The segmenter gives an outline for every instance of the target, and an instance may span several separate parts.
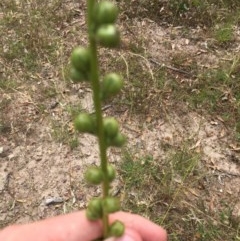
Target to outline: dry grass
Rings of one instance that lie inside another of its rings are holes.
[[[212,40],[207,49],[211,54],[215,50],[231,57],[221,60],[217,68],[200,66],[198,58],[184,51],[172,52],[167,65],[159,65],[150,61],[147,36],[130,36],[127,45],[118,50],[106,53],[101,49],[103,72],[117,69],[125,78],[125,86],[120,97],[112,101],[115,112],[123,112],[127,109],[129,115],[137,116],[138,120],[156,119],[160,114],[167,119],[169,112],[180,113],[194,111],[213,118],[217,117],[223,120],[224,124],[232,129],[235,136],[234,142],[239,144],[240,138],[240,67],[239,51],[233,55],[230,49],[239,44],[239,38],[235,38],[235,28],[239,22],[239,1],[209,1],[157,1],[141,1],[136,6],[136,1],[126,1],[118,2],[122,10],[120,21],[123,29],[131,28],[131,21],[136,18],[141,19],[149,18],[164,27],[180,24],[182,25],[181,35],[187,38],[191,28],[203,27],[205,35],[200,37]],[[31,106],[35,114],[37,122],[45,118],[50,118],[49,124],[55,140],[73,148],[79,144],[72,132],[72,127],[69,121],[70,116],[75,114],[76,110],[72,100],[66,100],[72,96],[76,96],[79,89],[85,90],[85,86],[73,87],[67,76],[68,68],[68,59],[73,46],[86,44],[86,34],[83,14],[85,6],[76,0],[72,1],[55,0],[51,1],[16,1],[2,0],[0,4],[0,46],[3,51],[0,54],[0,134],[7,138],[14,140],[14,130],[27,132],[26,123],[31,118],[24,113],[17,113],[18,106],[9,113],[8,108],[19,94],[22,100],[21,105]],[[119,171],[124,182],[125,188],[122,196],[124,209],[145,215],[168,229],[171,240],[240,240],[240,231],[239,220],[235,220],[231,215],[231,208],[227,203],[223,203],[220,210],[212,215],[207,212],[204,205],[207,191],[202,192],[206,195],[192,200],[189,193],[196,187],[201,189],[203,181],[207,178],[213,178],[201,164],[201,155],[191,150],[189,143],[184,143],[176,148],[172,146],[164,146],[168,155],[160,163],[150,155],[136,158],[134,149],[126,150]],[[59,104],[61,112],[51,111]],[[14,218],[3,225],[14,222]]]

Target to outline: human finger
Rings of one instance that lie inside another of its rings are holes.
[[[101,223],[99,221],[93,222],[88,221],[84,210],[79,212],[59,216],[34,223],[14,226],[9,227],[0,232],[0,240],[9,241],[64,241],[91,241],[96,238],[101,237],[102,233]]]
[[[91,241],[102,236],[102,225],[100,221],[95,221],[93,222],[86,219],[85,211],[82,211],[74,213],[60,216],[30,224],[15,226],[7,228],[0,233],[0,240],[11,241],[33,241],[31,240],[40,241],[80,241],[78,240],[87,241]],[[136,233],[145,241],[166,241],[166,232],[162,228],[146,219],[138,215],[123,212],[119,212],[110,216],[110,222],[117,220],[121,220],[125,225],[127,230],[132,230]]]
[[[167,235],[166,230],[164,230],[161,226],[157,225],[156,224],[141,216],[134,214],[123,212],[118,212],[116,213],[111,215],[110,218],[111,222],[117,219],[123,222],[127,228],[132,230],[139,234],[143,241],[167,241]]]
[[[111,237],[103,241],[143,241],[139,234],[135,231],[127,228],[126,229],[124,233],[121,237],[117,238],[115,237]]]

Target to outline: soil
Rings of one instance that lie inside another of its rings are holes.
[[[23,84],[19,91],[8,93],[0,92],[1,100],[7,101],[7,106],[2,114],[8,123],[0,137],[0,191],[1,195],[0,206],[0,227],[15,223],[24,223],[84,208],[88,199],[93,195],[98,195],[101,190],[88,186],[83,179],[83,174],[86,166],[90,164],[94,165],[98,163],[98,147],[94,137],[87,135],[78,135],[79,146],[73,149],[67,144],[56,141],[53,123],[58,122],[62,124],[63,131],[67,130],[70,136],[74,136],[71,118],[65,107],[80,101],[83,109],[93,110],[90,90],[86,87],[73,86],[66,90],[61,78],[53,80],[58,89],[58,96],[44,101],[48,108],[42,112],[37,104],[28,92],[29,86]],[[200,165],[204,166],[209,174],[209,178],[206,183],[209,195],[204,197],[206,202],[206,209],[217,211],[222,199],[227,199],[232,206],[232,215],[240,219],[240,148],[233,138],[233,130],[227,127],[220,117],[213,117],[206,114],[201,114],[197,111],[186,112],[185,107],[169,110],[167,116],[151,116],[143,120],[129,114],[127,110],[120,114],[111,105],[104,111],[106,115],[115,115],[120,120],[123,131],[129,138],[128,148],[138,148],[138,156],[149,154],[156,159],[164,158],[166,154],[162,144],[166,144],[175,147],[188,140],[192,141],[191,149],[202,154]],[[226,59],[233,53],[239,53],[240,34],[236,32],[236,43],[231,50],[218,52],[209,50],[208,46],[212,43],[213,39],[204,39],[204,30],[195,28],[188,34],[189,38],[183,35],[181,27],[161,26],[147,19],[142,20],[132,19],[132,26],[131,31],[125,26],[120,26],[125,33],[124,39],[133,32],[135,35],[142,36],[148,41],[147,48],[150,58],[161,65],[170,66],[174,53],[178,52],[195,55],[198,65],[204,68],[216,68],[219,63],[219,56]],[[121,158],[121,151],[113,149],[109,161],[116,164]],[[116,192],[122,188],[123,184],[120,179],[115,182],[114,188]],[[195,198],[202,197],[201,190],[195,190]],[[182,78],[182,81],[195,81],[190,78]],[[148,62],[150,67],[155,63]]]

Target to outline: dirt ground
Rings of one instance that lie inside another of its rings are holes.
[[[82,109],[93,110],[90,90],[86,87],[73,86],[65,91],[65,84],[60,77],[51,79],[51,75],[46,82],[40,78],[39,85],[48,87],[47,81],[55,82],[58,96],[42,101],[49,107],[42,112],[28,90],[32,88],[38,88],[37,83],[30,86],[24,84],[15,91],[6,93],[0,89],[0,100],[8,102],[7,107],[2,114],[9,124],[0,137],[0,228],[13,223],[24,223],[84,208],[88,199],[93,195],[98,195],[101,191],[97,188],[89,188],[83,179],[83,175],[86,165],[98,163],[98,150],[95,138],[88,135],[82,135],[78,137],[80,145],[72,150],[67,144],[57,142],[55,136],[56,128],[53,123],[62,123],[58,130],[59,132],[67,130],[70,136],[74,136],[71,118],[65,107],[80,100]],[[208,191],[208,196],[203,197],[203,193],[200,189],[192,190],[192,199],[205,198],[207,209],[213,212],[217,211],[222,199],[227,200],[232,207],[232,215],[240,221],[240,145],[233,140],[233,130],[227,127],[222,119],[217,116],[212,117],[195,111],[187,112],[185,107],[169,110],[167,116],[151,116],[145,119],[140,119],[129,114],[126,108],[120,115],[111,104],[104,112],[108,115],[115,115],[120,120],[123,131],[129,137],[128,147],[140,150],[135,154],[140,156],[149,153],[156,159],[162,159],[166,154],[162,147],[162,143],[175,147],[188,140],[192,141],[191,149],[202,154],[200,164],[207,169],[209,179],[205,180],[205,187]],[[208,46],[213,40],[204,38],[204,31],[200,29],[192,29],[187,38],[181,34],[182,29],[169,26],[163,27],[147,19],[141,20],[133,19],[131,30],[122,25],[123,37],[127,45],[128,36],[133,33],[144,38],[149,37],[146,47],[150,56],[148,60],[140,59],[150,71],[157,64],[169,67],[173,53],[183,52],[196,57],[196,61],[201,68],[211,68],[218,66],[220,58],[228,58],[231,54],[240,52],[240,29],[236,30],[237,41],[230,51],[226,52],[209,51]],[[121,151],[113,149],[110,161],[117,164],[121,157]],[[122,181],[118,179],[113,189],[121,192],[123,185]],[[193,78],[182,78],[182,81],[194,81]],[[126,50],[120,50],[120,54],[126,54]]]

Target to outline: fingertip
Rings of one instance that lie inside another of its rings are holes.
[[[143,217],[136,214],[127,213],[123,212],[119,212],[117,213],[112,215],[110,219],[113,221],[117,219],[124,222],[127,228],[133,230],[140,235],[141,239],[145,241],[167,241],[167,233],[165,229],[158,225]]]
[[[136,232],[135,231],[130,229],[126,229],[123,235],[124,236],[118,237],[120,238],[112,237],[105,240],[106,241],[142,241],[142,239],[140,235]]]
[[[160,232],[162,232],[161,237],[162,235],[162,241],[167,241],[168,239],[168,235],[166,230],[165,229],[161,229],[163,230]]]

